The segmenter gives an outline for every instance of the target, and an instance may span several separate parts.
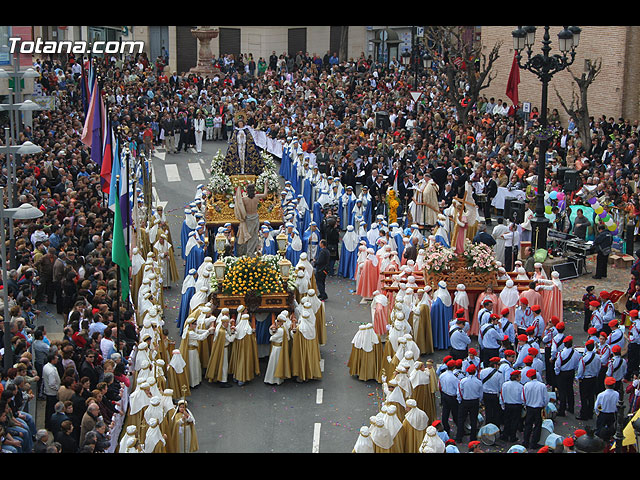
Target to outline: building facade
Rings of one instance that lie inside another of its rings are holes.
[[[640,119],[640,26],[581,26],[582,32],[573,65],[553,77],[548,89],[548,106],[550,110],[557,109],[565,126],[568,118],[558,98],[557,91],[566,105],[571,105],[573,92],[578,93],[578,88],[572,77],[581,77],[589,62],[602,61],[601,71],[588,90],[588,107],[590,115],[597,118],[602,116],[613,117],[616,121],[621,117],[632,120]],[[505,93],[514,53],[511,31],[516,30],[515,26],[481,26],[482,52],[487,55],[497,42],[501,42],[500,57],[494,65],[495,78],[487,89],[482,91],[485,96],[510,102]],[[528,71],[520,70],[519,99],[539,108],[541,101],[542,84],[536,75]],[[557,38],[557,34],[563,27],[550,27],[551,55],[559,54]],[[533,55],[541,53],[542,43],[543,27],[538,27],[536,33],[536,43],[532,51]],[[526,53],[522,52],[523,62],[526,61]]]

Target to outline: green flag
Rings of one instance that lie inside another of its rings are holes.
[[[122,300],[126,301],[129,295],[129,269],[131,262],[127,250],[125,242],[120,206],[120,202],[116,200],[115,204],[113,233],[112,250],[112,261],[119,266],[119,270],[122,296]],[[119,178],[116,182],[116,191],[119,191]]]

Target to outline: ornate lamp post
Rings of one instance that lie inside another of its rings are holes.
[[[535,42],[536,26],[519,26],[512,34],[517,61],[520,68],[534,73],[542,83],[541,107],[539,121],[543,133],[547,128],[547,108],[548,86],[553,76],[573,64],[575,57],[575,50],[579,43],[581,28],[565,26],[558,36],[558,46],[561,54],[550,55],[551,48],[550,43],[549,26],[545,26],[541,54],[533,55],[532,48]],[[549,135],[538,135],[539,153],[537,173],[537,188],[535,217],[531,220],[532,228],[532,243],[535,251],[539,248],[546,248],[549,220],[544,216],[545,157],[549,142]],[[521,52],[526,48],[527,60],[523,65]]]

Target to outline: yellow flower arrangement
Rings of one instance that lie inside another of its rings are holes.
[[[242,257],[235,262],[226,272],[222,285],[222,292],[226,294],[235,295],[244,295],[250,292],[261,294],[284,293],[285,289],[278,270],[274,268],[272,264],[257,257]]]
[[[396,197],[395,191],[391,188],[389,188],[387,193],[388,219],[389,223],[397,223],[397,210],[399,206],[399,202]]]

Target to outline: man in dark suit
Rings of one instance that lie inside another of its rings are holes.
[[[409,246],[404,249],[403,256],[407,261],[412,260],[415,262],[417,258],[418,250],[417,245],[418,241],[418,237],[413,237],[410,242]]]
[[[444,192],[444,187],[447,181],[448,174],[447,170],[444,165],[441,161],[439,161],[437,167],[431,172],[431,176],[434,181],[439,187],[439,192]]]
[[[404,211],[410,202],[413,195],[413,184],[411,176],[407,175],[402,180],[402,182],[398,182],[398,199]]]
[[[598,224],[598,233],[593,242],[593,246],[597,252],[596,259],[596,271],[593,278],[598,279],[607,277],[608,258],[611,251],[611,247],[613,243],[613,239],[611,234],[607,229],[604,224]]]
[[[183,112],[182,116],[178,122],[179,129],[175,132],[179,134],[179,142],[176,153],[180,152],[183,147],[186,153],[189,142],[189,138],[190,132],[192,128],[192,119],[188,116],[187,112]]]
[[[478,232],[473,239],[473,244],[483,243],[491,247],[495,245],[496,241],[491,235],[487,233],[486,228],[486,224],[482,223],[478,225]]]
[[[485,173],[483,176],[485,187],[484,186],[486,196],[484,206],[484,212],[485,222],[487,225],[491,225],[491,203],[494,197],[496,196],[498,187],[496,181],[490,176]]]
[[[331,261],[331,256],[327,246],[327,242],[325,239],[321,239],[319,243],[319,249],[315,261],[315,276],[318,289],[318,298],[323,301],[328,298],[325,288],[325,284],[326,278],[331,269],[330,263]]]

